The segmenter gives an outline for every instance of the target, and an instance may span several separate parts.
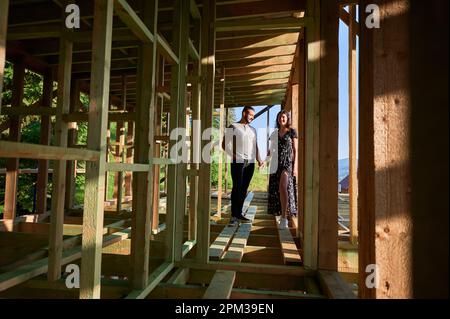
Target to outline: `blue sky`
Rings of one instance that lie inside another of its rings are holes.
[[[340,52],[339,65],[339,142],[338,159],[348,158],[349,147],[348,144],[348,27],[340,20],[339,33],[339,48]],[[267,114],[264,114],[255,120],[252,124],[256,129],[266,128],[267,124]],[[276,114],[280,111],[280,105],[277,105],[271,108],[269,122],[270,128],[274,128]],[[262,154],[266,155],[266,134],[258,134],[258,145]],[[242,107],[240,108],[235,108],[236,120],[239,119],[242,111]],[[256,113],[263,109],[266,106],[255,107],[255,113]],[[358,142],[358,135],[357,137],[357,144]]]

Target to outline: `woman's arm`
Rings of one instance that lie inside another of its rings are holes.
[[[298,175],[298,166],[297,162],[298,146],[298,139],[299,138],[295,137],[292,139],[293,145],[293,175],[297,177]]]

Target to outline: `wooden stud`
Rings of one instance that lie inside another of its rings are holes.
[[[134,143],[134,122],[130,120],[127,124],[126,145],[127,145],[126,154],[126,163],[128,164],[132,164],[133,162],[134,154],[133,148],[131,147]],[[125,196],[129,197],[132,196],[132,173],[128,171],[125,175]]]
[[[157,231],[159,226],[159,217],[160,195],[160,173],[161,169],[160,165],[153,165],[153,190],[154,188],[153,197],[152,226],[152,232]],[[157,136],[162,134],[161,133],[162,110],[164,106],[164,98],[157,95],[155,107],[154,127],[155,141],[153,155],[155,157],[161,157],[161,144],[156,142]],[[157,74],[156,82],[157,86],[164,84],[164,77],[162,76],[164,73],[164,58],[158,55],[157,60],[157,64],[156,68]]]
[[[190,21],[189,10],[189,1],[180,1],[180,3],[176,3],[175,17],[179,17],[176,23],[177,27],[174,27],[173,37],[173,46],[179,57],[179,61],[178,68],[175,68],[175,72],[172,71],[177,78],[176,82],[171,83],[172,90],[171,97],[171,103],[177,107],[176,112],[171,112],[171,116],[176,116],[174,123],[179,128],[186,128],[186,82],[188,58],[188,47],[189,33],[185,30],[189,30]],[[178,261],[182,259],[183,237],[184,222],[186,213],[186,173],[187,167],[186,163],[183,159],[179,164],[175,165],[176,171],[176,209],[175,224],[174,253],[174,260]],[[178,105],[174,104],[178,96]]]
[[[224,190],[225,196],[228,196],[228,168],[229,166],[226,160],[225,162],[225,167],[224,186]],[[225,122],[224,124],[226,129],[229,125],[228,121],[229,117],[229,110],[227,107],[225,110]]]
[[[136,112],[139,114],[136,120],[135,153],[135,163],[144,164],[150,164],[150,169],[146,172],[135,172],[133,176],[133,203],[132,230],[132,254],[133,274],[132,285],[134,289],[143,289],[148,285],[149,271],[149,255],[151,227],[151,215],[153,204],[153,158],[154,122],[152,118],[155,112],[156,84],[156,43],[143,43],[140,48],[140,56],[138,70],[138,77],[140,85],[138,89],[138,103]],[[143,3],[143,19],[145,26],[149,27],[151,32],[155,33],[157,29],[158,0],[153,1],[147,1]]]
[[[318,212],[319,216],[318,225],[318,269],[337,270],[338,216],[338,119],[339,108],[338,103],[339,98],[338,85],[338,70],[339,62],[338,39],[339,7],[336,0],[323,1],[320,8],[321,16],[320,28],[322,42],[321,49],[320,75],[319,140],[319,203]]]
[[[5,195],[4,204],[4,219],[14,219],[16,215],[17,192],[18,184],[18,179],[19,157],[8,159],[6,163]],[[25,67],[23,61],[17,61],[14,65],[12,101],[11,102],[12,108],[19,107],[22,105],[24,89],[24,85]],[[9,141],[19,142],[21,134],[20,133],[21,116],[11,116],[10,118]]]
[[[199,123],[200,118],[201,88],[201,83],[200,79],[201,73],[201,62],[199,58],[198,60],[194,60],[193,71],[194,75],[198,76],[198,80],[191,83],[192,88],[191,99],[191,113],[192,123],[196,124],[192,126],[191,133],[191,159],[190,170],[198,172],[199,168],[199,160],[201,157],[201,150],[196,148],[195,145],[200,145],[201,141],[201,135]],[[189,211],[188,240],[197,240],[198,208],[198,201],[199,195],[198,191],[199,185],[199,179],[198,174],[190,177]],[[194,20],[194,26],[193,39],[198,45],[198,50],[201,54],[201,20]]]
[[[413,43],[407,56],[411,59],[409,63],[411,69],[409,73],[411,86],[410,94],[411,102],[411,122],[410,126],[411,134],[409,147],[411,166],[411,206],[413,222],[412,264],[414,298],[431,298],[448,299],[449,294],[448,279],[449,259],[447,258],[449,249],[449,202],[448,198],[449,188],[448,180],[449,172],[449,155],[448,148],[449,142],[448,129],[449,125],[448,110],[449,101],[448,88],[449,81],[448,70],[448,60],[449,48],[448,44],[442,45],[441,40],[449,37],[449,31],[446,26],[449,20],[449,3],[435,0],[430,2],[410,2],[410,12],[409,34],[413,37]]]
[[[125,151],[126,153],[125,144],[125,129],[124,122],[117,122],[116,135],[116,140],[119,144],[116,148],[116,161],[124,163],[125,161]],[[117,184],[116,199],[117,197],[116,205],[116,209],[119,214],[122,209],[123,192],[124,172],[118,172],[116,176],[117,176],[117,181],[116,186]],[[122,109],[126,111],[127,105],[127,79],[126,75],[123,75],[122,82]]]
[[[3,81],[5,64],[6,60],[5,61],[6,55],[6,42],[7,34],[8,20],[9,0],[5,0],[0,3],[0,96],[2,95],[3,89]],[[0,114],[2,114],[1,110],[2,104],[2,99],[0,99]]]
[[[75,200],[76,187],[77,161],[67,161],[66,166],[66,177],[65,208],[69,209],[73,208]],[[71,82],[70,101],[70,113],[75,112],[78,110],[80,103],[80,97],[79,82],[75,80]],[[68,139],[67,143],[68,147],[75,147],[77,140],[77,132],[78,128],[76,122],[70,122],[68,128]]]
[[[308,3],[307,15],[314,18],[314,23],[309,25],[306,29],[307,51],[306,103],[305,122],[305,179],[304,183],[305,191],[304,214],[304,265],[313,269],[317,269],[318,233],[318,182],[319,177],[318,162],[318,133],[319,125],[318,121],[320,80],[320,60],[321,56],[320,45],[320,11],[319,2],[311,0]]]
[[[305,182],[305,131],[306,123],[305,125],[306,91],[306,53],[305,40],[304,36],[300,36],[299,41],[298,56],[296,62],[296,68],[298,68],[298,97],[298,116],[297,120],[298,136],[299,134],[298,140],[297,163],[298,167],[297,186],[297,197],[298,219],[298,223],[296,224],[297,236],[300,240],[300,244],[302,248],[304,247],[303,238],[304,240],[304,235],[305,189],[304,180]]]
[[[349,83],[349,202],[350,238],[351,242],[355,244],[357,241],[357,227],[358,223],[357,216],[357,149],[356,137],[357,127],[356,109],[357,105],[356,97],[356,67],[357,63],[356,42],[356,35],[354,25],[350,22],[348,31],[349,33],[349,50],[348,55],[349,61],[348,65]],[[356,16],[356,9],[355,5],[350,5],[349,11],[352,21]]]
[[[60,160],[55,162],[53,173],[52,192],[51,223],[49,239],[49,263],[48,280],[53,281],[61,279],[61,268],[62,248],[65,200],[66,180],[66,160]],[[73,44],[64,36],[60,38],[60,61],[58,71],[58,86],[57,111],[55,131],[55,140],[57,145],[61,147],[67,147],[68,133],[68,124],[62,120],[62,115],[69,113],[70,105],[71,74],[72,60],[72,52]]]
[[[224,134],[224,117],[225,95],[225,69],[226,68],[222,67],[222,76],[220,80],[221,82],[220,106],[219,109],[219,136],[221,139]],[[221,219],[222,207],[222,177],[223,173],[222,171],[223,167],[224,155],[220,148],[218,167],[218,180],[217,203],[217,216]]]
[[[409,38],[403,35],[411,34],[409,30],[411,24],[409,12],[411,5],[409,0],[398,0],[386,6],[380,6],[380,17],[384,27],[377,29],[361,28],[360,111],[360,139],[365,143],[361,143],[359,161],[360,194],[359,221],[359,267],[360,277],[359,292],[361,298],[413,298],[415,275],[412,264],[415,259],[413,242],[415,223],[412,215],[411,172],[411,103],[410,71],[413,64],[409,54],[411,48]],[[378,268],[379,282],[378,288],[369,288],[365,283],[366,267],[371,264],[376,264]],[[366,13],[360,10],[361,21],[365,21]],[[360,7],[364,8],[366,4],[365,0]],[[418,131],[424,129],[419,125]],[[422,239],[419,245],[424,245]]]
[[[85,201],[83,219],[82,260],[81,267],[80,298],[100,298],[101,255],[103,220],[103,199],[105,191],[104,178],[105,173],[106,135],[108,112],[108,105],[110,74],[110,61],[112,37],[113,9],[113,0],[95,0],[93,35],[93,43],[92,60],[97,62],[92,64],[91,77],[91,86],[89,112],[88,148],[100,151],[100,157],[98,162],[86,162],[86,174]]]
[[[216,12],[216,1],[202,0],[203,12],[201,34],[201,60],[202,64],[201,68],[202,78],[201,113],[201,130],[202,132],[212,126],[212,116],[214,96],[215,55],[215,31],[214,27]],[[199,169],[199,193],[198,226],[197,253],[196,257],[198,262],[203,263],[208,263],[209,259],[209,255],[210,233],[209,229],[210,217],[210,189],[211,177],[210,164],[202,160]],[[207,145],[207,141],[201,141],[202,149]]]
[[[48,160],[38,160],[38,171],[36,191],[37,193],[36,211],[38,214],[42,214],[46,213],[47,209],[47,195],[48,173]],[[52,106],[53,94],[53,75],[50,69],[44,76],[42,104],[50,108]],[[49,145],[51,140],[51,120],[49,116],[41,116],[41,122],[40,143],[44,145]]]

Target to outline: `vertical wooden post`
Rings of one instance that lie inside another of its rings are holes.
[[[80,298],[100,298],[101,255],[102,251],[105,180],[106,135],[108,116],[110,71],[113,13],[113,0],[96,0],[94,11],[93,42],[89,116],[88,148],[100,151],[100,158],[98,162],[86,162],[86,179],[83,221],[82,254],[80,290]]]
[[[319,141],[319,199],[318,264],[319,269],[337,270],[338,224],[338,142],[338,78],[339,60],[338,41],[339,9],[338,0],[321,1],[321,51],[320,74]]]
[[[226,159],[227,158],[225,155],[225,160],[224,164],[225,166],[225,170],[224,175],[225,173],[224,180],[224,192],[227,197],[228,195],[228,163]],[[228,125],[229,112],[229,108],[226,108],[225,121],[225,128],[227,128],[229,124]],[[269,109],[268,111],[268,119],[269,117]]]
[[[108,119],[107,125],[106,140],[106,147],[105,160],[107,164],[109,161],[109,154],[111,143],[111,131],[110,126],[111,128],[111,123]],[[105,187],[104,200],[105,202],[108,201],[109,180],[109,179],[109,171],[105,172]],[[108,112],[111,106],[112,105],[108,105]]]
[[[76,187],[75,179],[76,181],[76,175],[77,161],[67,161],[66,174],[66,179],[65,206],[68,210],[74,206]],[[80,100],[80,90],[78,81],[74,81],[71,83],[70,100],[70,113],[77,112]],[[77,134],[77,122],[70,122],[68,128],[68,141],[67,146],[72,147],[76,144]]]
[[[225,67],[222,67],[222,76],[220,80],[221,82],[221,94],[220,98],[219,117],[219,138],[221,139],[224,134],[224,117],[225,95]],[[223,162],[224,154],[220,148],[218,167],[218,178],[217,207],[217,211],[218,217],[221,217],[222,207],[222,178],[223,172],[222,174]]]
[[[18,178],[19,158],[11,158],[6,160],[6,171],[5,190],[4,213],[4,219],[14,219],[16,215],[17,190],[18,186]],[[22,106],[24,87],[25,66],[22,60],[19,60],[14,63],[13,88],[11,106],[14,107],[18,107]],[[10,116],[9,141],[19,142],[21,134],[20,130],[21,126],[21,116]]]
[[[298,69],[298,77],[297,79],[299,84],[297,88],[298,92],[298,116],[297,120],[298,136],[298,153],[297,163],[298,167],[297,186],[297,198],[298,216],[297,235],[300,240],[302,249],[304,246],[304,217],[305,187],[304,183],[305,179],[305,123],[306,93],[306,65],[305,67],[306,58],[305,37],[304,32],[302,29],[299,40],[298,56],[296,62],[296,66]],[[302,253],[303,255],[303,248]]]
[[[41,214],[46,213],[47,209],[47,194],[48,174],[49,160],[39,160],[38,164],[37,187],[36,185],[37,193],[36,213]],[[53,73],[50,68],[44,75],[43,84],[43,90],[42,103],[44,107],[52,107],[53,93]],[[41,120],[40,143],[44,145],[49,145],[51,140],[51,120],[50,116],[41,115]]]
[[[159,225],[159,217],[160,195],[160,165],[154,165],[153,170],[154,170],[153,181],[153,201],[152,224],[152,230],[157,230]],[[155,104],[154,130],[155,135],[161,135],[161,119],[162,110],[164,103],[164,98],[159,98],[157,94]],[[157,75],[156,81],[157,85],[164,86],[164,59],[162,56],[158,56],[156,69]],[[153,156],[157,158],[161,157],[161,144],[154,141],[153,140],[154,146]]]
[[[307,55],[307,62],[305,127],[305,179],[304,183],[305,191],[304,214],[304,266],[317,270],[318,242],[318,205],[319,195],[318,191],[319,175],[318,163],[319,159],[318,139],[319,135],[319,125],[318,121],[320,84],[320,60],[321,56],[320,45],[320,1],[309,0],[307,3],[307,16],[313,18],[313,22],[306,27]]]
[[[189,28],[189,1],[176,0],[175,4],[174,17],[174,25],[172,33],[173,41],[172,40],[174,53],[179,57],[179,65],[172,65],[171,80],[171,104],[170,115],[171,129],[176,128],[186,128],[186,111],[185,100],[188,50]],[[186,214],[186,163],[181,160],[178,164],[169,166],[168,177],[167,218],[169,222],[165,225],[172,227],[167,234],[167,256],[168,260],[180,261],[182,257],[182,251],[184,227],[184,218]],[[169,149],[178,141],[170,141]],[[173,242],[170,238],[173,230],[175,232]],[[178,161],[178,154],[174,160]]]
[[[116,128],[116,162],[124,162],[125,146],[125,127],[123,121],[118,121]],[[122,171],[116,173],[114,195],[116,199],[116,209],[117,213],[120,213],[122,209],[123,191],[124,172]],[[127,79],[126,75],[122,75],[122,109],[126,111],[127,101]]]
[[[49,256],[48,279],[52,281],[57,280],[61,277],[61,265],[63,233],[66,183],[66,160],[54,161],[52,191],[52,201],[49,240]],[[70,106],[71,77],[72,63],[72,54],[73,44],[64,34],[60,39],[59,65],[58,68],[58,85],[57,108],[55,131],[55,140],[57,145],[63,147],[67,147],[68,135],[68,125],[63,119],[63,115],[68,114]]]
[[[410,34],[413,38],[410,48],[411,68],[410,74],[411,86],[411,175],[412,180],[411,201],[412,217],[414,222],[412,250],[413,260],[413,282],[414,298],[437,298],[448,299],[449,295],[448,279],[449,275],[449,260],[448,256],[449,246],[449,185],[448,181],[449,171],[449,137],[448,133],[449,121],[449,99],[448,90],[449,80],[448,67],[449,43],[442,39],[448,39],[449,2],[437,0],[424,2],[410,1]]]
[[[191,162],[190,166],[191,170],[196,170],[197,172],[199,168],[199,164],[198,162],[201,157],[201,150],[194,147],[196,145],[200,145],[201,135],[199,124],[200,115],[201,83],[200,79],[201,73],[201,60],[194,60],[193,67],[193,71],[194,75],[198,76],[198,80],[192,82],[191,108],[192,112],[192,122],[193,124],[191,132]],[[190,208],[189,217],[189,224],[188,239],[191,240],[197,239],[198,209],[198,195],[199,179],[198,175],[190,176],[190,185],[189,210]],[[194,43],[198,43],[199,54],[201,49],[201,20],[194,20],[194,28],[193,37]]]
[[[214,101],[214,86],[215,64],[215,31],[214,27],[216,14],[216,0],[203,0],[203,9],[201,34],[202,34],[201,64],[202,84],[201,107],[201,131],[203,132],[207,129],[212,127],[212,117]],[[209,259],[210,229],[210,204],[211,200],[210,196],[211,170],[210,163],[205,162],[203,158],[200,165],[199,180],[199,196],[198,225],[197,260],[202,263],[208,263]],[[208,141],[202,139],[201,150],[207,145]]]
[[[134,289],[142,289],[146,287],[148,283],[149,271],[149,251],[150,247],[151,221],[153,202],[153,167],[154,125],[153,119],[155,112],[156,84],[156,60],[157,56],[156,49],[156,39],[154,43],[145,43],[140,46],[139,51],[138,74],[138,100],[136,112],[135,163],[144,164],[150,164],[150,168],[148,172],[135,172],[133,176],[133,203],[132,230],[131,250],[133,269],[132,284]],[[151,33],[156,36],[157,32],[157,24],[158,0],[152,0],[143,2],[142,12],[144,24],[147,26]]]
[[[133,163],[133,154],[134,154],[132,145],[134,145],[134,122],[130,120],[127,124],[126,145],[127,145],[126,152],[126,163],[130,163],[129,164]],[[130,172],[126,172],[125,175],[125,196],[127,197],[131,197],[132,195],[132,173]]]
[[[361,28],[360,111],[360,137],[363,142],[360,148],[359,191],[360,189],[359,240],[360,298],[414,298],[413,289],[414,274],[413,269],[413,260],[418,257],[413,255],[413,220],[411,202],[411,124],[410,69],[413,64],[409,54],[411,48],[410,37],[410,7],[412,2],[408,0],[389,1],[389,6],[380,5],[381,28],[368,29],[363,23]],[[371,288],[365,284],[366,268],[370,264],[378,265],[379,287]],[[362,8],[360,12],[361,21],[365,21],[366,14]],[[364,0],[360,6],[364,9],[367,4]]]
[[[349,48],[348,57],[349,61],[348,65],[349,81],[349,203],[350,235],[350,239],[353,244],[357,243],[357,181],[357,151],[356,134],[357,130],[356,97],[356,66],[357,62],[356,45],[356,35],[354,21],[356,21],[356,9],[355,5],[349,5],[349,13],[350,17],[349,30]]]
[[[3,81],[5,64],[6,52],[6,42],[7,34],[8,18],[9,4],[9,0],[5,0],[0,2],[0,96],[2,95],[3,89]],[[0,97],[0,115],[1,113],[2,100]]]

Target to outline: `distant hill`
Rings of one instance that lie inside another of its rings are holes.
[[[347,158],[345,159],[338,160],[338,181],[340,181],[346,177],[349,173],[349,159]]]

